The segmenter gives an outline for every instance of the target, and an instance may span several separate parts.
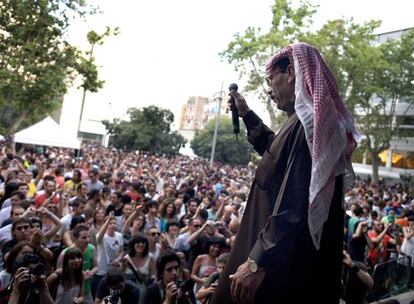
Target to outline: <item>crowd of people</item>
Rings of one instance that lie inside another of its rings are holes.
[[[1,248],[0,267],[0,302],[7,303],[142,303],[208,303],[214,292],[237,234],[255,171],[255,165],[233,167],[217,163],[212,166],[205,160],[181,155],[171,156],[154,155],[137,151],[133,153],[84,144],[80,157],[71,150],[49,147],[42,149],[24,145],[18,152],[4,147],[0,153],[1,196],[0,203],[0,244]],[[344,264],[351,274],[360,278],[360,285],[344,293],[349,300],[372,287],[373,283],[368,271],[378,264],[399,256],[414,256],[414,227],[413,196],[399,184],[392,187],[374,186],[363,180],[357,180],[344,197],[347,211],[344,239]]]

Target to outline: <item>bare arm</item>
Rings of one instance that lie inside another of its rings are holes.
[[[196,282],[202,284],[204,283],[204,280],[197,275],[201,266],[202,259],[204,258],[204,255],[202,255],[197,257],[194,263],[191,274],[191,279]]]
[[[59,274],[61,273],[61,269],[59,268],[47,277],[47,283],[49,288],[50,288],[54,285],[55,281],[59,278]]]
[[[188,243],[190,245],[194,245],[196,240],[200,235],[202,233],[206,226],[209,221],[207,221],[204,225],[192,234],[189,236]]]
[[[352,236],[352,239],[355,239],[360,237],[361,236],[362,228],[363,224],[364,226],[364,222],[359,222],[356,230]]]
[[[140,206],[137,206],[133,213],[132,213],[124,223],[121,230],[121,234],[124,235],[128,232],[130,227],[132,223],[139,215],[141,208],[142,210],[142,205],[138,205]]]
[[[51,219],[55,225],[49,230],[43,234],[43,241],[46,243],[50,241],[51,239],[55,237],[56,234],[62,226],[62,224],[57,216],[50,212],[45,208],[43,208],[41,212],[43,212],[43,214]]]
[[[414,230],[413,230],[408,227],[403,227],[404,238],[406,238],[408,240],[412,237],[414,236]]]
[[[373,238],[371,238],[371,241],[375,244],[377,244],[382,241],[382,240],[387,232],[388,228],[388,225],[384,225],[384,229],[377,237]]]
[[[108,216],[104,223],[101,227],[97,235],[97,243],[101,243],[106,232],[110,221],[113,216]]]

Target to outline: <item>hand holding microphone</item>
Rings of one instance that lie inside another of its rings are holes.
[[[235,98],[232,94],[233,92],[237,93],[238,88],[237,84],[233,83],[229,85],[230,96],[231,96],[229,101],[230,105],[230,109],[232,113],[232,117],[233,133],[236,134],[236,140],[237,138],[237,134],[241,133],[240,132],[239,121],[238,107],[237,109],[236,104]]]
[[[232,83],[229,87],[229,92],[230,98],[228,102],[228,105],[232,112],[232,119],[234,115],[235,116],[233,109],[236,109],[237,119],[237,123],[238,121],[238,117],[244,117],[250,110],[243,96],[242,96],[237,92],[238,88],[237,84]]]

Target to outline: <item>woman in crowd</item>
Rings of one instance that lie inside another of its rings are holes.
[[[10,251],[5,262],[5,269],[3,269],[0,273],[0,289],[8,288],[6,287],[9,286],[13,269],[14,262],[20,257],[26,254],[35,252],[35,247],[28,241],[21,241],[15,245]]]
[[[127,277],[137,282],[136,274],[140,275],[145,282],[156,277],[156,269],[155,260],[149,252],[149,248],[148,239],[144,236],[134,236],[129,243],[129,247],[128,254],[124,256],[123,260],[123,264]]]
[[[176,211],[176,207],[174,203],[175,197],[174,199],[168,198],[165,200],[167,201],[163,206],[160,213],[161,217],[160,216],[161,226],[161,232],[165,232],[166,230],[167,224],[168,222],[177,220]]]
[[[63,259],[63,267],[58,269],[47,278],[47,282],[55,304],[78,304],[83,303],[83,274],[82,270],[83,260],[83,254],[78,248],[69,248],[66,252]]]
[[[196,290],[199,290],[204,283],[205,283],[207,278],[212,274],[217,271],[217,267],[216,260],[220,253],[221,249],[223,246],[223,242],[221,238],[212,237],[208,242],[208,254],[199,255],[194,262],[191,274],[191,277],[197,284]]]
[[[95,246],[97,245],[96,240],[96,238],[97,234],[103,225],[105,221],[105,210],[102,206],[95,211],[93,215],[92,222],[90,225],[91,243],[92,244]]]

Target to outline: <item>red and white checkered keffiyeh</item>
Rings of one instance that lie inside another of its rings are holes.
[[[359,135],[355,128],[352,116],[345,106],[340,96],[335,78],[317,50],[312,46],[302,43],[298,43],[287,46],[276,53],[266,64],[266,76],[273,75],[276,61],[288,57],[294,63],[295,75],[295,111],[304,128],[312,160],[312,168],[309,192],[309,208],[308,219],[310,231],[315,247],[319,249],[324,221],[328,220],[329,210],[335,187],[335,177],[344,174],[344,191],[353,183],[354,175],[350,157],[356,146]]]

